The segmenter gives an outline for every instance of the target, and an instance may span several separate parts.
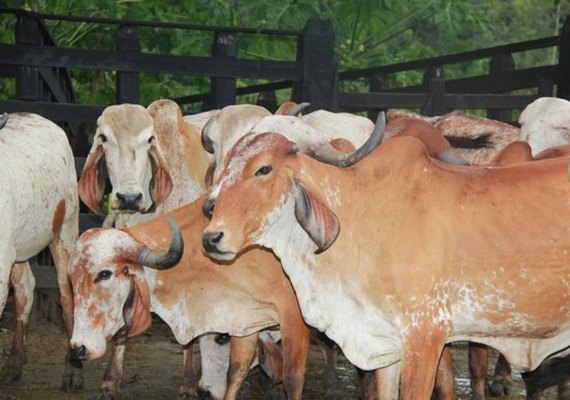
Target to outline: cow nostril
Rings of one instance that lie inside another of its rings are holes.
[[[217,246],[220,242],[224,235],[224,233],[222,232],[213,232],[209,233],[204,233],[203,236],[202,240],[204,249],[208,252],[218,252]]]
[[[143,197],[142,193],[129,194],[117,193],[116,197],[119,203],[119,208],[122,210],[131,210],[138,211],[141,202]]]
[[[211,393],[207,390],[206,390],[199,388],[198,389],[198,396],[200,400],[209,400],[213,397],[211,397]]]
[[[79,361],[86,360],[86,347],[83,345],[79,346],[77,346],[72,348],[71,353],[71,358],[76,361]]]

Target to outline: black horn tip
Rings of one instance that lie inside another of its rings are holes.
[[[166,252],[162,253],[153,250],[147,247],[140,253],[137,263],[155,269],[167,269],[176,265],[182,257],[184,249],[184,243],[181,231],[172,217],[168,217],[168,222],[171,233],[171,240],[169,248]]]
[[[7,123],[8,119],[8,114],[6,113],[4,113],[0,115],[0,129],[4,128]]]

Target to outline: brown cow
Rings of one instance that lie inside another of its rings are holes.
[[[280,324],[283,349],[283,385],[289,399],[300,399],[303,388],[305,365],[309,344],[309,329],[304,323],[291,285],[274,256],[266,250],[251,250],[230,266],[216,263],[203,254],[201,247],[201,233],[208,222],[201,210],[203,197],[191,204],[123,230],[108,228],[90,229],[80,236],[70,264],[70,271],[76,309],[74,329],[71,343],[79,359],[91,359],[104,355],[107,342],[125,326],[130,327],[129,337],[145,330],[150,322],[150,311],[155,312],[169,325],[178,342],[184,345],[200,335],[212,332],[225,332],[233,336],[247,336],[232,344],[228,387],[224,399],[234,399],[241,383],[249,371],[249,364],[254,356],[259,330]],[[147,259],[139,258],[144,249],[165,247],[168,236],[166,220],[170,215],[181,228],[185,246],[181,261],[176,267],[164,271],[147,268]]]
[[[272,248],[292,282],[305,320],[336,341],[350,361],[363,369],[376,369],[380,379],[388,367],[401,363],[401,398],[408,400],[428,399],[433,389],[438,361],[444,344],[458,340],[475,341],[497,348],[513,366],[523,371],[535,369],[547,356],[570,345],[570,234],[570,188],[566,177],[568,161],[561,158],[503,167],[468,167],[439,162],[430,157],[421,141],[408,137],[390,140],[354,166],[361,157],[332,158],[322,151],[315,152],[321,162],[297,151],[294,144],[276,133],[244,137],[229,153],[224,171],[203,209],[214,214],[203,236],[204,249],[216,259],[231,260],[251,245]]]
[[[421,120],[431,123],[452,146],[451,153],[455,158],[466,160],[469,164],[486,165],[507,145],[516,140],[522,140],[523,136],[519,128],[506,123],[457,111],[438,116],[429,117],[406,110],[392,109],[387,112],[387,122],[393,122],[400,118],[412,118]],[[387,131],[386,138],[391,137]]]

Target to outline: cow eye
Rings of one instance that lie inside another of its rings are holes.
[[[215,339],[214,339],[216,343],[220,345],[224,345],[228,343],[230,341],[231,337],[230,335],[226,334],[221,334],[217,335]]]
[[[112,272],[109,270],[103,270],[99,272],[95,280],[95,284],[96,283],[102,280],[106,280],[110,278],[112,276]]]
[[[99,137],[102,143],[103,143],[107,142],[107,138],[104,134],[100,134]]]
[[[151,136],[148,140],[148,144],[151,144],[156,139],[155,136]]]
[[[269,174],[272,171],[272,167],[270,166],[264,166],[260,168],[255,172],[255,176],[261,176]]]

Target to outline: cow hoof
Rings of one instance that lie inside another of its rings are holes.
[[[111,390],[108,388],[101,388],[97,400],[119,400],[121,397],[120,393],[115,392]]]
[[[502,379],[494,381],[490,384],[489,391],[490,395],[494,397],[504,397],[509,396],[511,392],[512,382],[508,379]]]
[[[84,386],[84,380],[82,374],[75,372],[71,372],[63,375],[63,379],[62,383],[61,390],[68,392],[82,390]]]
[[[8,383],[12,382],[17,381],[21,378],[22,374],[22,370],[21,366],[19,367],[13,365],[9,361],[2,369],[0,372],[0,383]]]

